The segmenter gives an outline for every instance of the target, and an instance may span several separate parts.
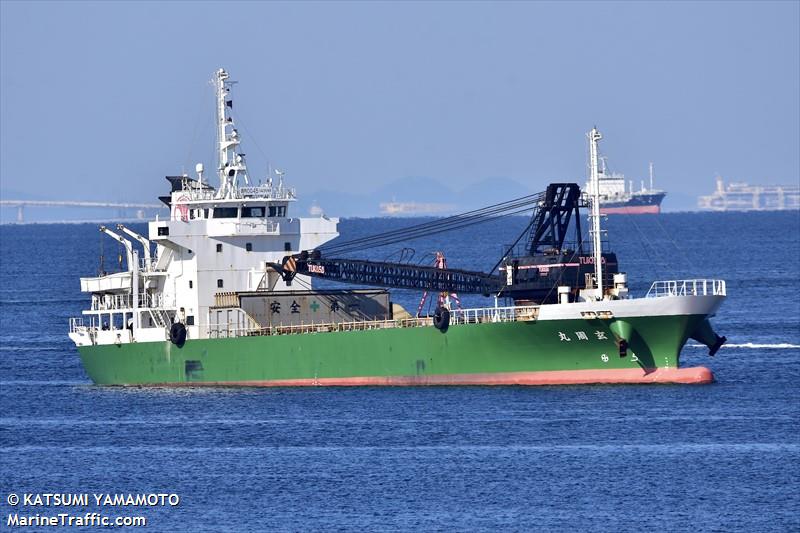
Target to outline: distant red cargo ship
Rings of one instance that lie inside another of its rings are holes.
[[[640,191],[633,191],[633,184],[632,180],[628,182],[629,186],[626,189],[626,181],[624,175],[617,173],[608,174],[605,163],[605,158],[601,158],[602,166],[599,177],[600,210],[602,214],[660,214],[660,207],[663,200],[666,195],[666,191],[654,189],[653,184],[653,165],[650,163],[650,187],[646,189],[642,180]],[[591,194],[591,184],[587,182],[585,190]]]

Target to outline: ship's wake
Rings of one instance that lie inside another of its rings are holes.
[[[724,344],[721,348],[732,349],[786,349],[796,349],[800,348],[800,345],[788,343],[751,343],[742,343],[738,344],[728,343]],[[691,344],[687,347],[698,348],[705,348],[705,346],[700,344]]]

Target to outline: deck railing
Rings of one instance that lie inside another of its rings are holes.
[[[296,199],[296,192],[295,188],[262,185],[260,186],[246,186],[235,188],[232,192],[231,199],[276,200],[289,200]],[[200,189],[189,187],[182,190],[187,193],[191,201],[212,201],[217,199],[217,190]]]
[[[93,298],[90,309],[93,311],[104,311],[127,310],[133,308],[133,300],[131,294],[111,294],[101,298]],[[138,300],[138,308],[175,308],[175,302],[174,298],[165,298],[163,294],[159,293],[152,294],[148,293],[140,293]]]
[[[283,335],[329,332],[361,331],[383,329],[418,327],[429,327],[433,325],[433,317],[411,317],[406,319],[362,321],[292,325],[282,325],[258,328],[241,328],[229,327],[226,323],[208,325],[207,332],[209,338],[226,338],[247,336]],[[466,309],[451,310],[450,321],[450,327],[464,324],[508,322],[521,321],[534,321],[538,316],[538,306],[519,306],[517,307],[497,307]]]
[[[715,279],[691,279],[685,280],[654,281],[645,297],[650,298],[673,296],[699,296],[701,295],[726,296],[726,284],[725,280]]]
[[[255,328],[237,328],[232,324],[221,323],[201,327],[206,331],[208,338],[227,338],[249,336],[261,336],[356,331],[433,326],[433,317],[410,317],[402,319],[342,322],[338,323],[317,323],[294,325],[283,325]],[[539,306],[509,306],[507,307],[497,307],[457,309],[451,311],[449,327],[467,324],[513,322],[520,321],[534,321],[538,318]],[[69,324],[70,332],[84,333],[98,329],[96,324],[86,325],[83,317],[70,318]]]
[[[140,258],[140,262],[139,266],[141,271],[150,272],[157,272],[156,266],[158,262],[158,258],[150,258],[150,261],[148,262],[146,257]]]
[[[456,324],[483,323],[535,320],[538,316],[539,306],[510,306],[506,307],[497,307],[462,309],[458,309],[451,311],[451,315],[450,324]]]
[[[69,320],[69,333],[84,332],[88,327],[84,325],[84,321],[83,317],[71,317]]]

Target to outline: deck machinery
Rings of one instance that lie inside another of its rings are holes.
[[[453,293],[491,295],[512,298],[517,304],[532,304],[553,303],[566,298],[573,302],[583,289],[592,288],[596,285],[593,254],[584,252],[584,237],[581,232],[580,209],[587,205],[576,183],[555,183],[549,185],[536,202],[531,220],[516,242],[506,247],[506,252],[490,272],[449,269],[398,262],[386,262],[326,256],[325,247],[286,256],[281,263],[270,265],[280,272],[287,285],[298,274],[354,284]],[[618,270],[616,254],[602,253],[604,286],[611,287]],[[568,241],[570,222],[574,219],[574,241]],[[519,244],[525,236],[528,241],[523,245]]]

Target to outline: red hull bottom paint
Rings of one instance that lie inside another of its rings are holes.
[[[612,384],[640,384],[661,383],[706,384],[714,381],[713,373],[706,367],[683,368],[570,370],[550,371],[493,373],[479,374],[452,374],[448,375],[371,377],[311,378],[255,381],[195,382],[164,383],[163,386],[264,387],[321,386],[429,386],[434,385],[449,386],[524,385],[528,386],[545,385]]]
[[[600,212],[603,214],[656,214],[660,213],[660,205],[645,205],[643,206],[608,207],[601,207]]]

